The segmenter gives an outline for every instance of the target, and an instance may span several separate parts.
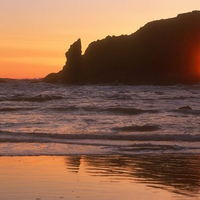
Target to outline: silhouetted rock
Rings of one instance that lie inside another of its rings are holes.
[[[81,41],[79,38],[77,41],[70,46],[70,48],[65,54],[67,61],[65,65],[62,70],[57,73],[51,73],[44,78],[45,83],[46,82],[53,83],[65,83],[70,84],[74,83],[75,84],[79,82],[81,65],[81,59],[82,61],[81,54]]]
[[[69,50],[68,51],[65,55],[67,60],[66,64],[63,68],[62,74],[61,81],[67,83],[78,83],[80,78],[81,63],[82,57],[81,52],[82,54],[81,47],[81,41],[79,38],[75,43],[71,45]]]
[[[6,80],[4,79],[0,79],[0,83],[6,83]]]
[[[102,40],[99,40],[90,44],[86,50],[84,55],[81,55],[81,43],[80,39],[74,43],[66,54],[67,60],[66,64],[63,68],[63,70],[55,74],[51,74],[44,78],[44,81],[49,82],[60,82],[70,84],[103,84],[107,83],[140,84],[178,84],[176,83],[191,84],[198,83],[200,80],[200,11],[195,11],[188,13],[179,15],[175,18],[150,22],[133,34],[129,35],[116,36],[109,36]]]
[[[57,73],[50,73],[52,74],[48,74],[45,78],[45,80],[44,78],[45,82],[52,83],[56,83],[61,82],[60,77],[59,79],[59,74]]]

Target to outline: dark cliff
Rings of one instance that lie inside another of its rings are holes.
[[[51,74],[44,78],[44,81],[49,82],[60,82],[68,84],[100,84],[107,83],[140,84],[174,84],[179,83],[188,84],[192,84],[200,82],[200,11],[195,11],[188,13],[179,15],[175,18],[150,22],[136,32],[130,35],[114,36],[109,36],[102,40],[99,40],[90,44],[86,50],[84,55],[81,54],[81,43],[80,39],[74,43],[66,54],[67,61],[66,64],[60,72]]]

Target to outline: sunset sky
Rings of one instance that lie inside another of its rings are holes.
[[[83,54],[89,43],[98,39],[102,39],[109,35],[131,34],[148,22],[159,19],[175,17],[180,13],[189,12],[193,10],[200,10],[200,1],[198,0],[119,0],[43,0],[0,0],[0,17],[1,21],[0,26],[0,78],[38,78],[43,77],[49,73],[61,70],[65,62],[65,53],[71,44],[79,38],[82,40]]]

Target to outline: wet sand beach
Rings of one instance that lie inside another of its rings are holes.
[[[200,173],[199,169],[200,163],[200,156],[196,155],[171,155],[164,154],[162,155],[146,155],[124,156],[117,155],[85,156],[46,156],[0,157],[0,192],[2,200],[47,200],[66,199],[71,200],[76,199],[91,200],[89,199],[102,200],[118,200],[125,199],[129,200],[136,199],[144,200],[148,199],[157,200],[178,199],[195,200],[200,199]]]

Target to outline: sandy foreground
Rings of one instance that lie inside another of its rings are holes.
[[[161,157],[155,157],[151,159],[147,156],[141,157],[109,156],[38,156],[29,156],[25,157],[0,157],[0,200],[51,200],[64,199],[71,200],[75,199],[90,200],[140,200],[150,200],[193,199],[200,199],[200,171],[195,170],[195,166],[198,170],[200,161],[196,162],[199,157],[191,158],[187,158],[190,165],[184,166],[185,157],[169,156],[165,158]]]

